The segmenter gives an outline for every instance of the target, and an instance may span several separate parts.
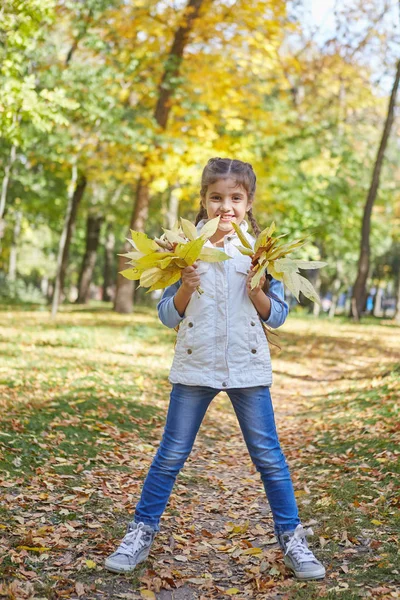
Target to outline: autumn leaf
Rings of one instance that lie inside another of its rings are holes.
[[[248,555],[255,555],[262,554],[262,549],[258,547],[253,547],[246,549],[243,553],[243,554]]]
[[[132,237],[131,243],[137,251],[133,253],[131,252],[121,255],[129,259],[130,267],[119,272],[122,276],[132,281],[139,280],[140,286],[149,288],[148,293],[159,289],[163,289],[179,281],[182,269],[193,264],[197,260],[203,260],[207,262],[217,262],[228,260],[230,256],[216,248],[203,248],[206,241],[217,229],[220,217],[216,217],[207,222],[198,233],[196,228],[189,220],[181,219],[182,230],[177,224],[170,230],[164,228],[164,235],[151,241],[144,233],[131,231]],[[202,291],[200,287],[196,289],[200,295]]]
[[[251,289],[257,288],[264,273],[266,270],[273,278],[283,282],[289,290],[295,297],[299,301],[300,292],[313,301],[320,304],[320,300],[316,291],[310,282],[298,273],[299,269],[316,269],[321,268],[327,264],[320,261],[307,261],[288,258],[287,255],[306,243],[305,239],[296,240],[279,246],[279,240],[287,235],[285,234],[273,238],[272,235],[276,228],[274,221],[270,226],[265,229],[259,234],[255,243],[254,250],[249,250],[249,244],[245,244],[245,236],[238,226],[234,223],[232,224],[243,246],[238,248],[243,254],[252,256],[252,266],[254,274],[251,280]]]
[[[85,563],[88,569],[95,569],[97,567],[96,563],[92,560],[89,559],[85,561]]]
[[[79,597],[83,596],[85,592],[85,586],[80,582],[76,582],[75,585],[75,590],[78,596]]]
[[[220,217],[219,216],[209,220],[204,224],[199,233],[199,236],[203,238],[208,239],[213,236],[216,231],[217,231],[219,222],[220,221]]]
[[[144,233],[132,230],[130,230],[131,236],[131,240],[127,240],[140,252],[144,254],[147,254],[153,251],[156,251],[158,247],[156,243],[152,240],[148,238],[148,236]]]
[[[140,591],[141,597],[147,600],[156,600],[156,597],[153,591],[146,589],[141,589]]]
[[[50,548],[46,547],[33,547],[22,545],[16,547],[19,549],[36,552],[41,553],[50,550]]]
[[[182,227],[183,232],[188,239],[192,241],[196,239],[198,237],[197,232],[197,230],[194,224],[193,224],[189,221],[181,217],[181,221]]]

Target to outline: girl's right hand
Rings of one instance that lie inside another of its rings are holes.
[[[200,276],[197,272],[198,263],[196,262],[191,266],[185,267],[182,271],[182,286],[188,293],[192,294],[200,284]]]

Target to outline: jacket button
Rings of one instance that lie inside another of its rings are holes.
[[[252,349],[251,351],[254,355],[257,351],[256,349]]]
[[[188,354],[192,354],[192,349],[188,349],[187,352]]]
[[[253,321],[251,321],[251,326],[255,326],[255,322]]]
[[[222,385],[223,387],[227,387],[227,382],[223,382]]]
[[[193,323],[191,322],[189,322],[188,325],[188,327],[193,327]]]
[[[232,238],[229,236],[227,238],[228,241],[231,241]]]

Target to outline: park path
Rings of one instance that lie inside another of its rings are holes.
[[[231,592],[237,598],[291,598],[293,592],[284,591],[292,585],[292,578],[282,562],[281,553],[273,533],[273,522],[260,477],[250,459],[232,407],[226,394],[221,393],[212,402],[202,425],[192,453],[178,479],[167,512],[175,511],[180,514],[163,518],[162,527],[151,552],[152,567],[141,582],[156,588],[168,582],[168,574],[172,571],[177,589],[160,589],[154,596],[160,600],[205,600],[212,597],[227,598]],[[312,421],[303,414],[312,409],[314,399],[329,396],[331,391],[344,390],[370,378],[375,368],[392,364],[395,350],[395,338],[389,337],[389,343],[379,348],[380,341],[374,336],[361,340],[357,346],[351,336],[352,328],[339,340],[334,333],[328,334],[323,345],[304,326],[303,355],[300,361],[289,361],[283,352],[274,358],[275,373],[272,394],[281,446],[288,460],[295,486],[302,505],[307,504],[308,482],[301,479],[293,466],[299,447],[308,447],[313,451]],[[321,522],[312,518],[302,523],[312,526],[318,532]],[[321,585],[322,594],[329,584],[329,574]],[[279,583],[269,576],[282,576]],[[118,593],[116,583],[112,593]],[[125,598],[123,591],[118,597]]]

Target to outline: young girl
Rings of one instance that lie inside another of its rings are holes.
[[[211,158],[203,171],[201,186],[201,206],[196,222],[199,229],[208,218],[220,217],[218,229],[206,244],[223,249],[232,259],[214,263],[199,262],[182,270],[182,280],[166,289],[158,305],[159,318],[167,327],[174,328],[179,325],[175,354],[169,378],[172,388],[166,423],[161,442],[148,472],[134,516],[119,547],[105,562],[106,568],[114,572],[132,571],[138,563],[146,559],[177,476],[190,453],[202,420],[212,400],[221,390],[226,391],[232,403],[251,458],[260,474],[273,515],[275,534],[284,553],[285,563],[299,579],[319,579],[324,577],[325,569],[308,548],[305,531],[301,525],[288,467],[278,441],[270,395],[272,376],[269,348],[261,320],[274,329],[283,324],[288,312],[282,283],[270,278],[265,286],[265,276],[253,291],[250,284],[253,275],[250,257],[242,255],[236,247],[241,243],[231,223],[236,223],[254,246],[255,239],[247,231],[246,214],[257,236],[260,230],[251,212],[256,188],[256,177],[251,165],[238,160]],[[195,289],[200,285],[205,293],[199,295]]]

